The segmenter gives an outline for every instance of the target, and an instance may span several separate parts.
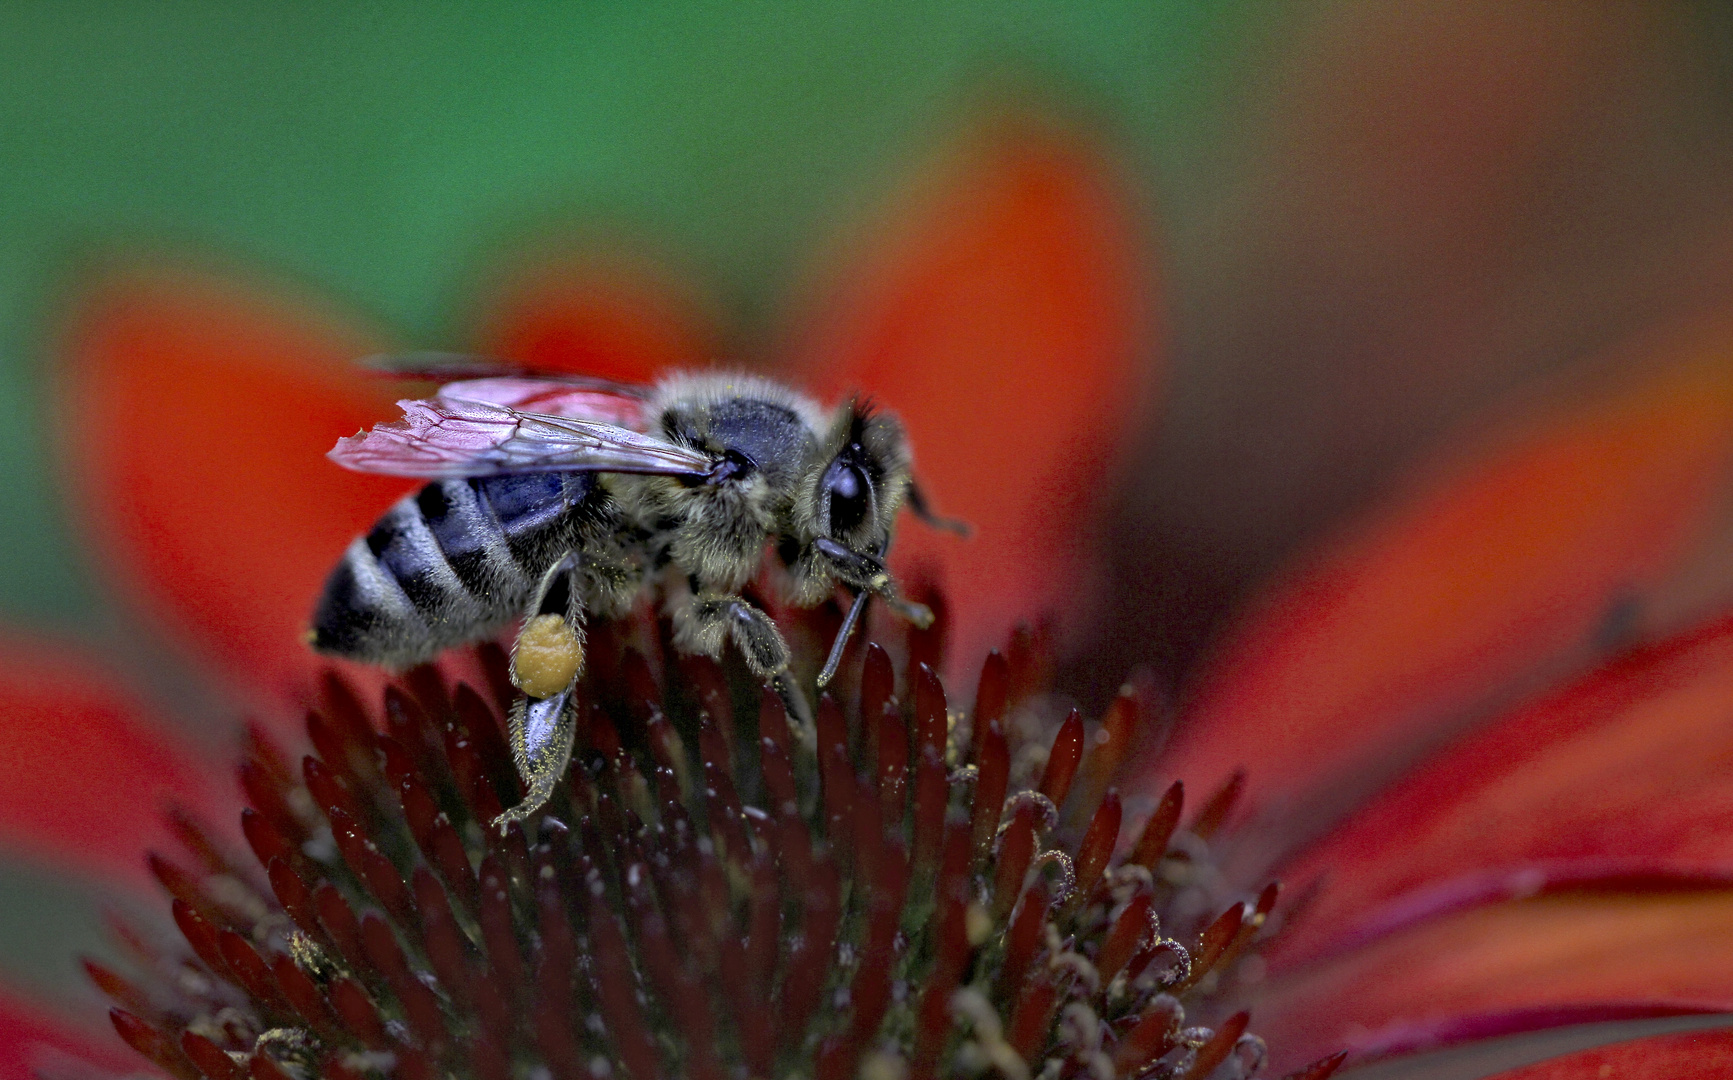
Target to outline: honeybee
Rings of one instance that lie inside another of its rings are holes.
[[[444,382],[432,398],[400,401],[403,418],[339,440],[329,457],[349,469],[432,481],[390,508],[368,534],[354,540],[331,573],[316,606],[308,641],[321,652],[398,669],[424,662],[448,647],[495,636],[517,618],[510,675],[523,694],[509,715],[510,745],[528,794],[495,823],[525,820],[545,803],[569,762],[575,727],[572,695],[583,670],[586,620],[623,617],[649,589],[670,619],[678,650],[715,657],[732,641],[753,673],[781,694],[792,718],[807,718],[806,703],[789,678],[790,649],[772,619],[739,593],[760,573],[768,546],[786,599],[797,606],[816,607],[844,585],[856,594],[818,680],[828,682],[869,596],[920,626],[932,621],[930,610],[901,598],[884,560],[899,510],[905,506],[937,526],[962,528],[931,515],[913,481],[907,438],[900,421],[853,398],[830,410],[781,383],[747,374],[677,373],[651,386],[527,372],[468,358],[434,354],[370,360],[377,369]]]

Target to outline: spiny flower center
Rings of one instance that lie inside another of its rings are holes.
[[[903,1080],[937,1076],[1243,1078],[1257,1073],[1266,1055],[1242,1011],[1222,1018],[1211,993],[1258,936],[1278,897],[1274,884],[1208,920],[1188,920],[1178,902],[1236,792],[1230,785],[1182,828],[1182,791],[1175,783],[1134,832],[1112,780],[1137,730],[1136,696],[1122,693],[1097,726],[1045,714],[1041,643],[1026,631],[985,663],[970,711],[954,710],[932,668],[912,660],[900,684],[889,654],[874,644],[818,705],[812,730],[792,729],[778,699],[708,659],[680,658],[644,628],[663,675],[615,629],[593,635],[575,764],[531,829],[486,827],[522,794],[498,721],[513,692],[498,648],[481,649],[488,695],[422,668],[386,693],[381,724],[334,675],[306,726],[313,750],[297,773],[255,732],[243,770],[245,835],[259,866],[230,858],[186,820],[176,825],[197,867],[151,856],[189,950],[154,951],[127,930],[143,979],[88,962],[122,1036],[149,1059],[183,1080],[306,1080],[310,1077],[509,1080],[684,1077]],[[1322,1080],[1339,1056],[1296,1075]]]

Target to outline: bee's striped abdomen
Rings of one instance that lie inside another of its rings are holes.
[[[445,648],[484,636],[518,613],[533,582],[549,560],[575,540],[575,508],[596,491],[595,477],[586,475],[520,474],[505,476],[437,481],[395,504],[365,536],[354,541],[328,579],[314,616],[312,643],[321,651],[399,668],[424,661]]]

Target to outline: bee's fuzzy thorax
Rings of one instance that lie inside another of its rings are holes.
[[[828,419],[826,411],[817,401],[782,382],[740,370],[686,370],[667,373],[657,382],[648,403],[648,412],[659,415],[675,405],[688,404],[707,406],[742,397],[749,397],[775,403],[796,414],[808,429],[815,432],[823,430]]]

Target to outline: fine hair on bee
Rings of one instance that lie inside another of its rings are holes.
[[[390,373],[444,382],[433,397],[399,402],[404,418],[340,440],[330,457],[348,468],[430,481],[386,511],[370,532],[352,542],[330,575],[315,610],[309,640],[321,652],[400,669],[424,662],[448,647],[498,635],[515,621],[511,675],[523,695],[510,715],[510,744],[529,793],[497,823],[525,820],[544,804],[569,762],[575,729],[573,693],[583,672],[586,620],[621,618],[648,594],[670,620],[676,649],[717,658],[732,643],[752,673],[782,696],[798,735],[810,739],[810,708],[789,674],[790,650],[775,622],[742,592],[758,581],[792,606],[817,607],[844,589],[855,594],[818,682],[827,684],[869,597],[879,597],[899,616],[924,626],[932,613],[902,598],[885,563],[898,514],[905,506],[931,524],[962,532],[962,526],[932,516],[913,481],[911,449],[900,421],[855,397],[828,409],[782,383],[754,375],[712,372],[673,373],[652,386],[529,372],[467,357],[422,354],[369,361]]]

